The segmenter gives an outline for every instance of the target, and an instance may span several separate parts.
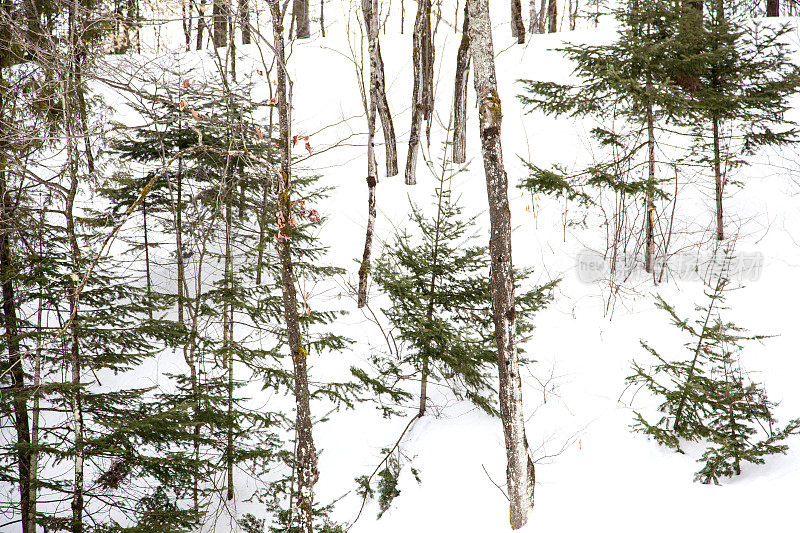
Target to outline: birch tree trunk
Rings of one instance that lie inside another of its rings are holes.
[[[409,185],[416,185],[416,168],[422,123],[423,119],[427,122],[427,129],[428,141],[430,137],[430,121],[433,105],[433,50],[431,28],[431,0],[419,0],[412,41],[412,60],[414,71],[414,83],[412,95],[412,118],[405,175],[405,182]]]
[[[384,137],[386,157],[386,177],[398,175],[398,165],[395,132],[386,94],[384,68],[379,40],[379,32],[377,0],[362,0],[361,4],[368,36],[368,45],[370,60],[370,98],[375,100],[378,115],[380,119]]]
[[[466,133],[467,111],[467,93],[470,64],[469,14],[468,6],[465,2],[462,38],[457,54],[456,63],[454,100],[453,162],[460,164],[466,162]]]
[[[307,353],[302,343],[291,252],[292,227],[291,198],[291,155],[290,151],[291,103],[287,93],[287,77],[282,30],[281,10],[277,0],[268,0],[271,11],[277,69],[277,103],[279,119],[280,173],[278,180],[278,198],[279,226],[277,238],[277,250],[281,266],[281,280],[284,312],[289,346],[293,362],[296,406],[296,436],[297,440],[295,460],[299,529],[300,533],[313,533],[313,514],[314,486],[318,478],[317,456],[313,439],[307,369]]]
[[[491,229],[490,242],[491,268],[491,296],[498,354],[500,410],[504,432],[507,456],[507,487],[510,504],[510,521],[512,529],[518,529],[526,523],[533,504],[534,480],[534,465],[531,458],[525,432],[521,382],[515,334],[516,324],[511,242],[511,223],[507,189],[508,181],[502,160],[501,133],[502,112],[497,87],[488,0],[468,0],[470,25],[470,43],[474,62],[475,86],[478,100],[481,142],[487,188]]]

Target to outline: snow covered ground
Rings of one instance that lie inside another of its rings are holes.
[[[661,294],[688,317],[703,297],[702,282],[672,278],[657,286],[643,279],[608,306],[608,284],[581,282],[575,267],[584,248],[601,249],[606,238],[597,213],[588,213],[586,228],[563,228],[563,201],[532,197],[515,186],[526,174],[520,156],[544,168],[556,162],[569,166],[587,160],[589,123],[524,114],[517,97],[520,78],[564,80],[572,67],[553,49],[565,41],[602,43],[613,38],[613,24],[607,18],[597,30],[583,22],[579,31],[530,36],[526,45],[511,44],[508,2],[493,2],[494,41],[503,118],[504,157],[510,181],[515,265],[533,267],[538,281],[562,277],[554,303],[536,317],[537,330],[525,350],[535,361],[523,374],[528,437],[537,457],[535,507],[525,531],[659,531],[744,530],[789,531],[796,529],[793,502],[800,493],[800,437],[791,437],[787,455],[770,457],[765,466],[745,466],[741,475],[717,487],[692,482],[699,453],[677,454],[628,431],[633,408],[651,409],[653,400],[623,392],[632,359],[648,360],[638,341],[644,339],[664,352],[678,355],[683,339],[676,338],[665,314],[654,307],[653,293]],[[330,261],[349,270],[337,289],[320,291],[319,306],[340,295],[350,314],[339,322],[340,332],[358,341],[349,353],[312,363],[311,376],[342,372],[385,343],[379,329],[360,312],[344,287],[355,280],[367,216],[364,146],[366,127],[350,45],[359,32],[355,23],[356,2],[326,2],[327,36],[294,43],[289,63],[294,91],[294,132],[308,135],[315,154],[300,165],[323,174],[322,183],[337,187],[321,210],[330,218],[318,232],[331,247]],[[434,385],[430,415],[414,423],[400,445],[409,462],[400,475],[400,495],[379,521],[377,502],[369,502],[352,532],[492,532],[509,530],[507,499],[495,485],[505,482],[505,458],[501,423]],[[726,200],[732,233],[739,232],[737,251],[763,254],[761,275],[730,297],[730,319],[756,333],[777,335],[745,352],[745,364],[779,404],[776,415],[781,422],[800,416],[800,330],[794,309],[800,298],[800,203],[794,152],[764,154],[762,158],[790,168],[753,166],[739,175],[745,185]],[[380,460],[381,449],[394,443],[409,419],[384,420],[369,406],[336,414],[315,429],[320,461],[319,501],[328,502],[350,492],[337,504],[332,519],[351,523],[361,507],[353,478],[371,472]],[[404,163],[410,122],[412,2],[407,2],[405,34],[399,35],[399,2],[394,3],[386,34],[380,35],[401,168]],[[456,50],[461,34],[453,31],[456,6],[446,1],[436,39],[436,121],[426,156],[440,165],[451,107]],[[416,187],[405,187],[402,176],[381,178],[377,189],[378,213],[376,236],[384,240],[408,221],[409,200],[428,205],[435,180],[421,159]],[[472,85],[470,79],[467,169],[453,179],[468,214],[478,214],[487,229],[486,195]],[[713,226],[712,198],[695,187],[678,207],[678,221],[700,234]],[[239,47],[239,52],[257,58],[256,45]],[[259,513],[255,504],[242,504],[239,510]],[[570,217],[581,216],[579,206],[569,206]],[[376,293],[374,308],[388,303]],[[419,470],[421,484],[414,479],[409,466]],[[379,146],[378,161],[382,174],[384,154]]]

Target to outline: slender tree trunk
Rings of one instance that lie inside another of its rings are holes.
[[[428,122],[428,141],[433,101],[433,53],[430,16],[431,16],[431,0],[419,0],[413,35],[412,59],[414,72],[414,83],[412,95],[412,118],[405,176],[405,184],[412,185],[416,184],[416,168],[422,123],[423,119]]]
[[[453,163],[461,164],[466,161],[466,133],[467,111],[467,93],[470,64],[469,13],[467,4],[465,3],[462,37],[457,54],[455,78],[454,100]]]
[[[558,15],[557,0],[549,0],[547,12],[548,28],[548,33],[553,33],[557,32]]]
[[[280,7],[277,0],[268,0],[272,18],[275,54],[278,72],[277,95],[279,120],[281,160],[278,201],[279,220],[283,221],[278,230],[277,246],[280,263],[284,313],[289,347],[293,361],[296,408],[296,430],[297,442],[295,460],[296,484],[297,489],[296,502],[299,520],[298,529],[301,533],[313,533],[313,516],[314,486],[318,478],[317,456],[313,439],[307,367],[307,352],[303,346],[299,322],[291,246],[292,231],[291,194],[292,189],[290,141],[291,137],[291,102],[287,92],[287,78]]]
[[[246,45],[251,43],[250,11],[250,7],[249,0],[239,0],[239,12],[241,31],[242,44]]]
[[[377,6],[377,0],[362,0],[361,4],[367,30],[370,61],[370,99],[375,101],[378,115],[381,121],[384,137],[386,157],[386,177],[398,175],[398,165],[395,132],[386,94],[385,85],[384,67],[379,40],[379,30]]]
[[[309,6],[309,0],[293,0],[293,9],[292,7],[293,16],[296,26],[296,38],[301,39],[310,38]]]
[[[203,39],[204,31],[206,27],[206,19],[205,14],[206,4],[206,0],[200,0],[198,7],[197,35],[196,42],[196,50],[200,50],[203,49]]]
[[[326,36],[325,28],[324,11],[325,0],[321,0],[320,3],[320,26],[322,38]]]
[[[263,188],[261,211],[259,218],[259,240],[256,279],[256,284],[261,285],[266,242],[267,217],[271,215],[268,204],[269,194],[270,191],[269,182],[265,182]],[[267,159],[272,161],[272,149],[273,145],[272,138],[274,126],[274,106],[269,106],[269,121],[267,149]],[[273,97],[273,87],[268,77],[269,95],[271,101]]]
[[[11,196],[8,190],[6,181],[7,171],[0,167],[0,218],[0,280],[2,284],[3,306],[3,322],[9,355],[8,362],[9,374],[11,378],[11,390],[16,436],[16,456],[19,474],[20,504],[21,525],[24,533],[33,533],[30,527],[31,505],[31,436],[25,391],[25,375],[22,355],[20,349],[16,302],[13,285],[15,276],[11,248],[11,240],[14,229],[14,211]],[[5,165],[5,153],[0,155],[3,160],[0,164]]]
[[[182,28],[184,33],[185,47],[186,52],[190,51],[191,43],[192,22],[191,9],[191,0],[182,0],[181,6],[182,20]]]
[[[365,245],[361,264],[359,270],[358,308],[362,308],[368,303],[368,277],[370,266],[370,261],[376,217],[376,196],[377,176],[374,149],[374,139],[376,106],[373,92],[370,99],[368,118],[368,167],[367,179],[368,191],[368,218],[365,239]]]
[[[228,380],[227,387],[227,445],[226,450],[227,500],[233,500],[234,495],[233,430],[234,423],[233,416],[233,352],[232,348],[233,322],[233,306],[231,300],[231,284],[233,273],[232,246],[232,182],[230,172],[230,156],[227,165],[225,189],[225,274],[225,295],[223,329],[223,348],[225,352],[224,358],[227,365],[227,376]],[[229,113],[234,112],[230,108]]]
[[[78,120],[85,142],[87,165],[91,173],[93,168],[87,133],[86,108],[83,100],[79,65],[83,43],[81,37],[78,2],[74,1],[70,7],[68,24],[70,45],[67,78],[62,89],[62,104],[66,111],[64,116],[68,166],[70,181],[65,207],[66,231],[70,246],[70,256],[72,272],[69,284],[70,326],[70,353],[71,385],[70,398],[73,426],[73,454],[74,468],[73,491],[71,504],[72,514],[71,529],[72,533],[83,533],[84,493],[84,430],[81,375],[82,363],[80,356],[79,332],[77,321],[79,301],[78,289],[81,276],[81,258],[74,221],[74,202],[77,195],[79,160],[73,127],[74,119],[69,107],[68,97],[73,91],[79,96]]]
[[[777,17],[781,15],[779,13],[780,9],[780,0],[767,0],[767,5],[766,9],[767,13],[767,17]]]
[[[646,215],[645,270],[649,273],[653,273],[654,267],[654,259],[655,245],[654,241],[655,215],[655,148],[654,125],[654,117],[652,104],[649,99],[649,93],[651,89],[648,83],[648,101],[646,105],[646,118],[648,139],[647,143],[648,149],[648,177],[646,193]]]
[[[145,269],[147,293],[148,299],[152,297],[151,271],[150,267],[149,246],[147,219],[147,203],[145,197],[142,202],[143,228],[143,233],[145,257]],[[153,316],[152,308],[148,310],[149,317],[152,321]],[[148,301],[148,306],[151,304]]]
[[[525,29],[522,17],[522,13],[521,0],[511,0],[511,23],[512,37],[517,39],[518,44],[524,44],[525,40]]]
[[[491,269],[491,296],[495,328],[495,338],[498,354],[500,405],[508,461],[507,470],[507,490],[510,503],[510,521],[512,529],[518,529],[526,523],[533,504],[534,480],[534,467],[525,433],[521,380],[516,342],[516,322],[511,242],[511,222],[508,198],[508,179],[503,166],[501,140],[502,113],[497,87],[488,0],[469,0],[470,42],[474,63],[475,87],[478,98],[480,123],[479,127],[487,186],[491,230],[490,241]]]
[[[717,240],[720,241],[724,240],[723,204],[722,203],[724,184],[724,180],[721,168],[721,160],[720,137],[719,118],[715,116],[712,119],[713,134],[714,156],[715,192],[716,215],[717,233]]]
[[[213,0],[212,12],[213,22],[213,41],[215,48],[225,47],[228,43],[229,9],[229,0]]]

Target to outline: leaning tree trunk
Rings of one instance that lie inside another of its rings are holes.
[[[412,95],[412,118],[405,175],[405,182],[409,185],[416,185],[416,168],[422,123],[423,119],[427,121],[428,141],[430,129],[430,120],[433,104],[433,50],[431,28],[431,0],[419,0],[412,41],[412,60],[414,72],[414,83]]]
[[[468,4],[465,4],[462,38],[457,54],[455,78],[454,103],[453,162],[459,164],[466,162],[466,129],[467,107],[467,93],[470,64],[469,14]]]
[[[517,39],[518,44],[524,44],[525,40],[525,29],[522,17],[522,13],[521,0],[511,0],[511,23],[512,37]]]
[[[277,68],[277,97],[279,121],[280,174],[277,178],[278,186],[278,207],[279,227],[277,237],[277,248],[280,264],[284,313],[289,347],[293,363],[296,406],[296,453],[295,457],[296,497],[300,533],[313,533],[313,489],[318,477],[317,456],[313,438],[307,368],[307,353],[302,343],[291,251],[292,227],[291,222],[291,186],[290,117],[291,105],[287,93],[287,78],[282,30],[281,11],[277,0],[268,1],[271,10]]]
[[[379,40],[379,30],[377,4],[377,0],[362,0],[362,8],[367,30],[370,61],[370,93],[375,95],[370,97],[375,100],[378,115],[381,121],[384,137],[386,156],[386,177],[398,175],[398,167],[395,132],[386,94],[385,85],[384,67]]]
[[[511,223],[508,196],[508,180],[502,162],[501,133],[502,112],[497,87],[488,0],[469,0],[470,37],[475,77],[474,83],[478,99],[481,143],[487,186],[491,230],[490,241],[491,269],[491,296],[495,328],[495,340],[498,352],[500,411],[503,425],[508,462],[507,467],[507,487],[510,504],[510,519],[512,528],[516,530],[525,524],[533,504],[534,480],[534,468],[525,432],[520,372],[515,335],[516,323],[511,243]]]

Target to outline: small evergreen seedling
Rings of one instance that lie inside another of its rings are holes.
[[[763,385],[751,381],[741,366],[740,356],[747,341],[760,340],[765,336],[747,334],[743,329],[721,318],[729,280],[724,267],[711,291],[706,292],[707,304],[697,308],[700,317],[694,320],[680,318],[674,308],[659,296],[656,305],[668,313],[672,324],[690,339],[685,344],[690,357],[679,361],[668,360],[642,340],[641,345],[659,362],[647,368],[633,361],[634,374],[625,379],[629,386],[637,386],[662,399],[659,409],[663,414],[659,420],[651,422],[637,411],[632,430],[651,436],[660,444],[681,451],[681,440],[705,442],[709,445],[699,461],[704,464],[694,478],[702,482],[719,484],[719,478],[740,475],[742,462],[763,464],[765,455],[785,452],[788,447],[780,442],[800,429],[800,419],[793,420],[780,430],[772,413],[776,404],[769,401]]]

